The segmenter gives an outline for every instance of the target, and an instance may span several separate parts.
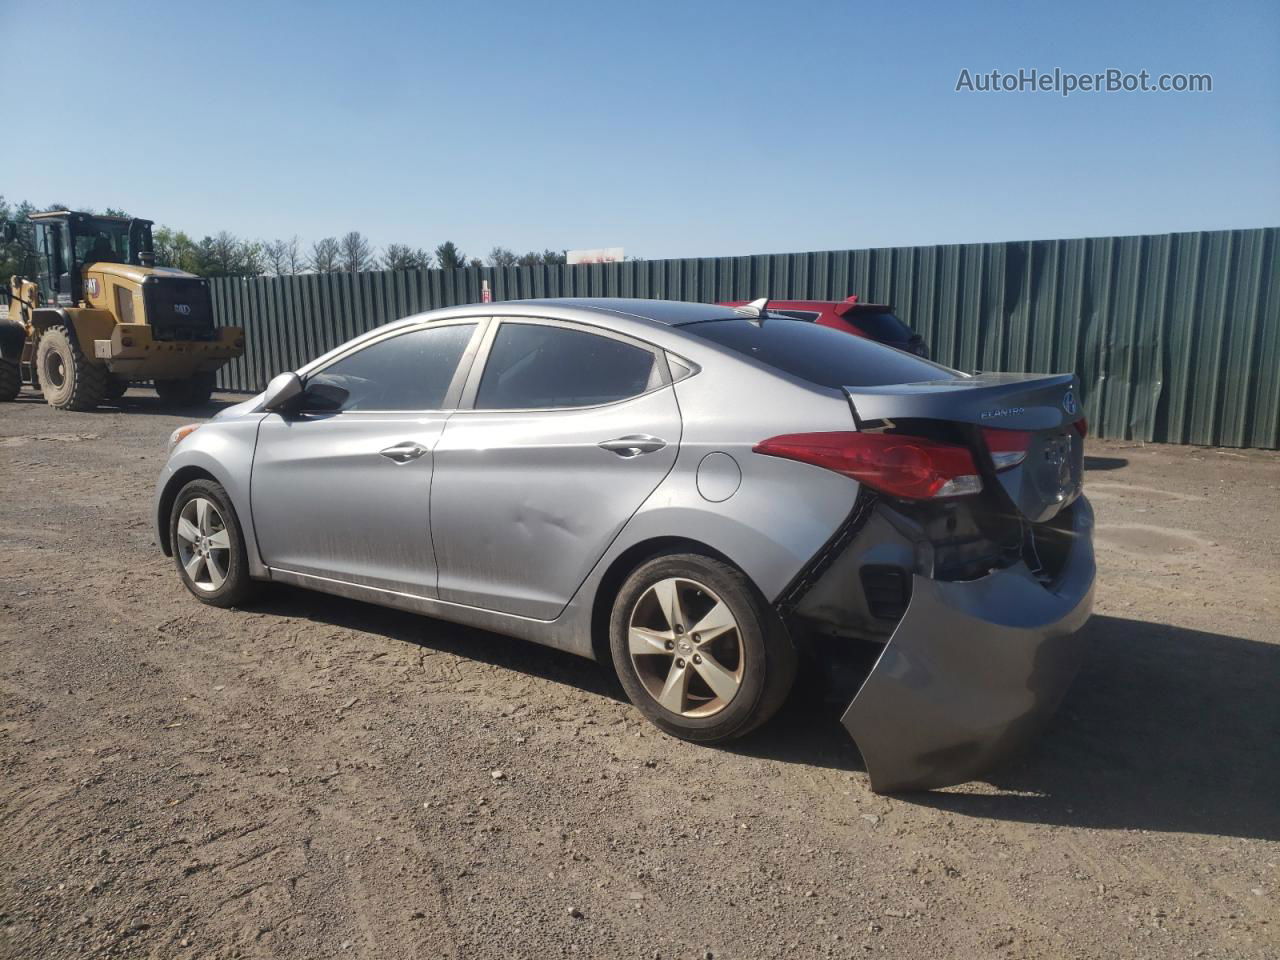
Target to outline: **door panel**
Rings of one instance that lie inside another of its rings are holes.
[[[431,500],[432,529],[439,565],[439,595],[441,599],[544,620],[555,619],[627,521],[672,468],[678,449],[682,422],[671,385],[606,407],[536,411],[459,411],[448,421],[435,451],[436,467]],[[599,444],[630,437],[610,451]]]
[[[339,356],[309,374],[293,413],[268,415],[261,422],[252,473],[251,504],[260,551],[268,566],[423,596],[434,597],[436,572],[430,529],[429,496],[434,462],[431,454],[470,367],[467,350],[481,335],[482,325],[470,317],[462,322],[443,321],[391,332]]]
[[[432,451],[441,435],[447,413],[347,412],[333,415],[266,416],[261,424],[252,473],[251,506],[261,554],[266,565],[422,596],[435,596],[436,567],[430,527],[429,499],[434,461]]]

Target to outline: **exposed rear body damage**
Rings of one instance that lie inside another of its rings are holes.
[[[862,492],[847,524],[779,602],[780,609],[819,634],[842,639],[825,645],[833,674],[858,640],[885,644],[841,719],[862,753],[876,791],[927,789],[968,781],[1016,751],[1055,708],[1080,666],[1080,644],[1072,637],[1091,613],[1095,572],[1092,545],[1093,513],[1081,492],[1083,434],[1072,376],[996,375],[847,391],[861,430],[969,447],[982,484],[978,492],[937,499],[910,499]]]
[[[1054,710],[1078,670],[1083,650],[1074,635],[1091,614],[1095,570],[1092,546],[1093,515],[1085,499],[1072,506],[1072,526],[1064,563],[1052,582],[1045,584],[1022,560],[974,580],[946,581],[913,573],[908,609],[841,721],[861,750],[875,791],[937,788],[967,781],[1016,752]]]

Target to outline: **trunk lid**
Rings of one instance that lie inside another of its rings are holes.
[[[1083,435],[1075,425],[1082,420],[1077,379],[1071,374],[1050,375],[995,373],[914,383],[864,387],[845,387],[860,430],[907,420],[941,421],[976,428],[966,431],[987,480],[996,480],[1022,515],[1033,524],[1048,521],[1081,493],[1083,470]],[[981,431],[988,429],[1025,432],[1025,456],[1017,465],[997,470]]]

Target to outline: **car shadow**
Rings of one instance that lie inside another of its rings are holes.
[[[1086,471],[1108,471],[1122,469],[1129,465],[1129,460],[1122,457],[1103,457],[1086,455],[1083,459],[1083,466]]]
[[[967,816],[1101,829],[1137,829],[1280,840],[1280,645],[1123,618],[1095,615],[1081,633],[1090,648],[1086,663],[1054,718],[1021,757],[983,778],[996,791],[971,785],[898,795],[904,801]],[[860,756],[838,722],[839,708],[818,706],[812,700],[789,704],[777,721],[733,749],[779,760],[856,771],[864,769]]]
[[[1033,754],[988,779],[1006,793],[994,797],[946,791],[912,799],[960,814],[1100,828],[1142,829],[1276,840],[1280,832],[1280,645],[1141,621],[1095,615],[1086,629],[1092,644],[1089,661]]]
[[[985,787],[963,785],[946,790],[896,795],[899,800],[964,816],[1102,829],[1137,829],[1280,840],[1280,695],[1280,645],[1123,618],[1095,615],[1081,634],[1091,653],[1056,716],[1022,757],[984,777]],[[622,702],[626,699],[610,668],[567,653],[489,632],[361,602],[278,586],[254,610],[368,632],[540,678]],[[843,706],[823,699],[813,678],[803,681],[774,720],[745,738],[714,749],[794,764],[857,772],[865,769],[857,748],[838,722]]]
[[[253,611],[291,617],[374,634],[434,651],[452,654],[525,675],[532,676],[619,701],[625,701],[625,695],[610,668],[576,655],[496,633],[359,601],[277,584],[260,600],[253,604]]]

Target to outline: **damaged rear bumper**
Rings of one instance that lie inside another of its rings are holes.
[[[1054,711],[1081,665],[1082,645],[1074,635],[1091,614],[1095,575],[1092,510],[1083,497],[1073,507],[1072,539],[1065,562],[1053,586],[1044,586],[1023,562],[970,581],[938,581],[915,574],[908,609],[841,720],[861,751],[874,790],[881,792],[936,788],[971,780],[1019,749]]]

